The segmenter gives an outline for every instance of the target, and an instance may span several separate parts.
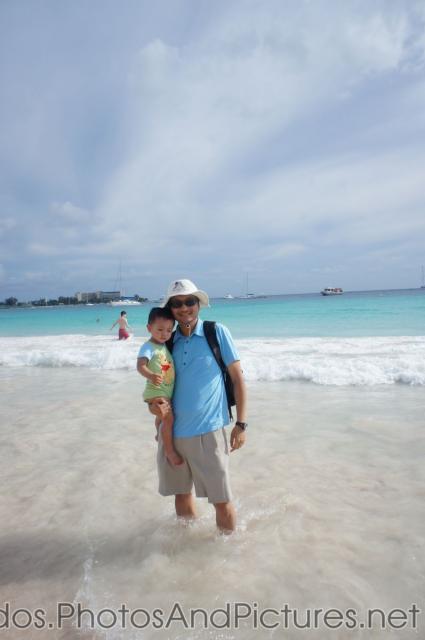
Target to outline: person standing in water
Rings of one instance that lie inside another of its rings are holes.
[[[114,322],[110,329],[111,331],[118,323],[119,327],[118,338],[120,340],[127,340],[130,336],[129,332],[130,328],[129,324],[128,324],[126,311],[121,311],[120,317]]]
[[[197,497],[205,497],[215,507],[217,527],[224,533],[232,532],[236,526],[236,513],[232,501],[228,465],[230,451],[240,450],[246,442],[247,412],[246,390],[238,353],[229,330],[220,323],[216,323],[216,335],[222,358],[233,384],[236,403],[237,418],[228,438],[226,428],[231,421],[222,372],[207,341],[202,320],[199,316],[200,307],[209,307],[209,296],[188,279],[181,279],[171,283],[164,301],[164,306],[178,323],[178,327],[169,342],[173,357],[176,375],[172,404],[174,418],[173,433],[175,450],[183,460],[183,464],[171,465],[168,461],[160,431],[158,453],[159,493],[164,496],[175,496],[176,515],[190,519],[196,516],[195,501],[191,491],[194,485]]]

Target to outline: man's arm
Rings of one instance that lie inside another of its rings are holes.
[[[240,363],[240,361],[235,361],[227,367],[230,377],[233,382],[236,406],[237,421],[243,422],[247,422],[247,400],[246,387]],[[231,451],[240,448],[245,443],[246,437],[246,432],[235,425],[231,433],[230,439]]]

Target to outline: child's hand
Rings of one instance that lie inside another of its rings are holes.
[[[159,386],[162,382],[163,380],[163,376],[159,374],[154,374],[152,373],[149,379],[155,386]]]

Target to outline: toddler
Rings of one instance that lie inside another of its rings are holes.
[[[138,372],[147,379],[143,399],[147,403],[152,414],[156,416],[155,425],[158,430],[161,425],[161,433],[166,457],[171,464],[177,466],[183,464],[183,460],[174,448],[173,439],[173,424],[174,420],[171,403],[174,385],[175,373],[173,359],[165,343],[171,337],[174,325],[174,319],[169,309],[154,307],[149,314],[147,328],[151,335],[150,339],[141,346],[138,356],[137,365]]]

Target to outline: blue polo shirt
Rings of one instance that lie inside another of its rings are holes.
[[[202,320],[199,318],[194,331],[190,337],[185,337],[178,327],[175,334],[172,353],[175,367],[176,375],[173,399],[173,408],[175,420],[173,430],[175,437],[192,437],[222,428],[230,422],[225,389],[222,374],[205,337]],[[217,322],[216,327],[217,337],[223,360],[226,366],[240,359],[229,330]]]

